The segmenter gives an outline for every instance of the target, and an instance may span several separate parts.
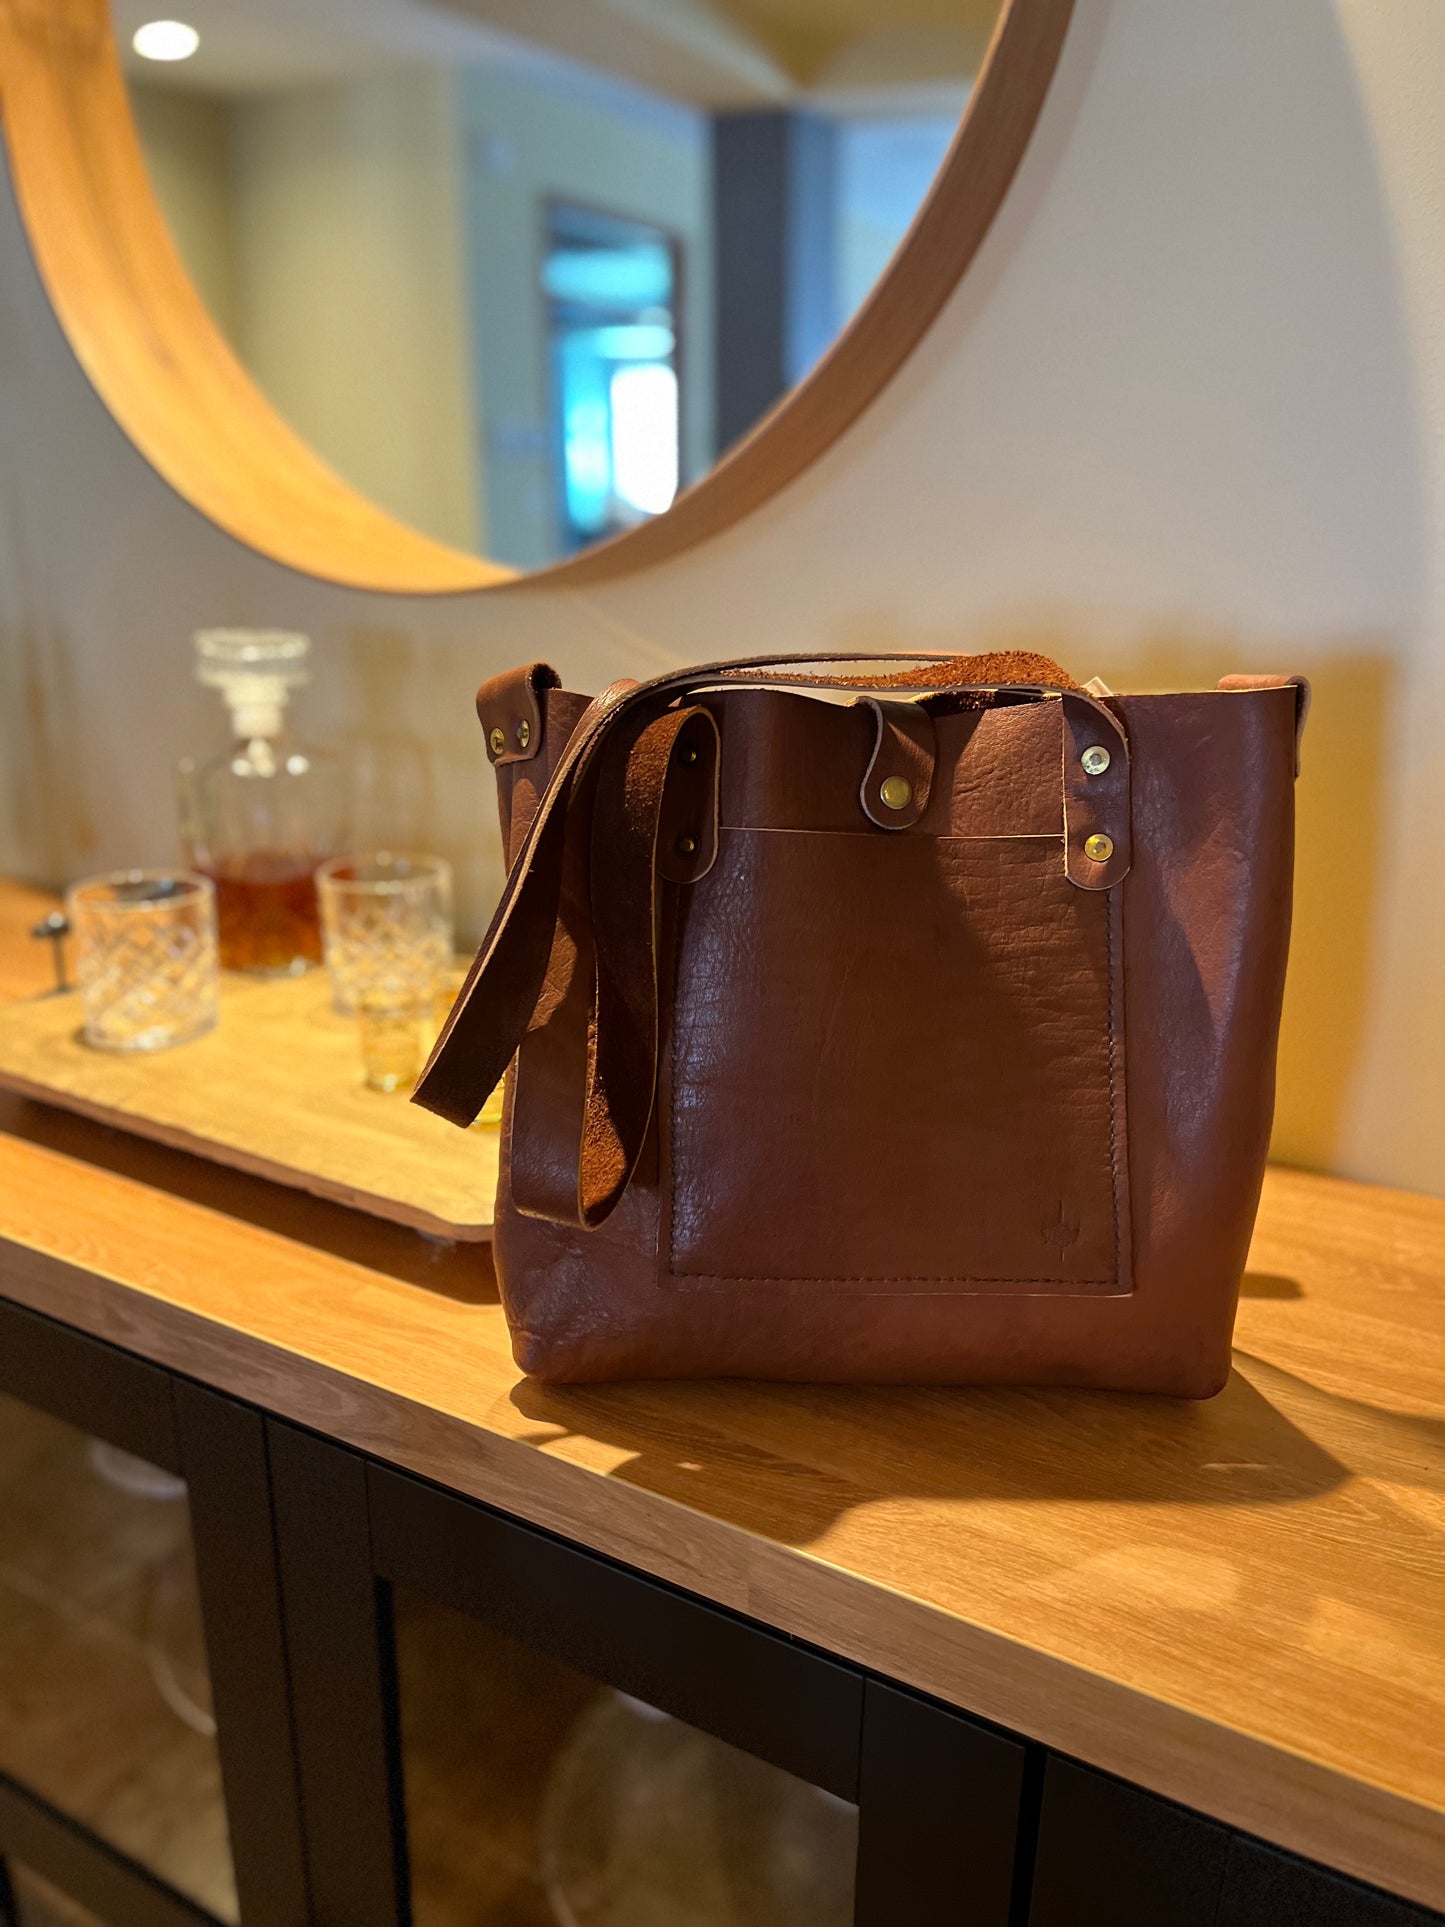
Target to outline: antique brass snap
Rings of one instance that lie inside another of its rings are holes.
[[[1112,838],[1103,833],[1093,833],[1085,841],[1084,846],[1085,854],[1091,859],[1100,863],[1106,863],[1114,852],[1114,843]]]
[[[679,749],[677,755],[678,762],[684,766],[691,766],[697,763],[698,757],[698,751],[696,747],[690,744],[683,744]]]
[[[516,739],[519,749],[524,750],[528,747],[531,736],[530,723],[524,719],[518,723],[516,730]]]
[[[911,784],[903,777],[895,775],[885,778],[880,786],[879,795],[883,804],[891,810],[900,811],[907,807],[912,799],[913,792]]]
[[[500,756],[506,750],[506,740],[505,733],[500,727],[492,728],[488,738],[490,750],[494,756]]]
[[[1084,750],[1081,757],[1081,764],[1087,775],[1094,776],[1100,775],[1108,770],[1111,760],[1110,752],[1103,745],[1093,745]]]
[[[675,846],[676,853],[685,858],[689,858],[696,854],[698,846],[696,839],[691,836],[683,835],[677,839]]]

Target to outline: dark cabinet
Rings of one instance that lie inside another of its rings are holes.
[[[860,1774],[860,1838],[856,1879],[859,1923],[913,1922],[1012,1923],[1017,1919],[1016,1897],[1026,1886],[1032,1840],[1026,1821],[1031,1761],[1039,1751],[938,1710],[935,1706],[884,1682],[870,1680],[866,1686]]]
[[[903,1917],[1009,1927],[1025,1746],[693,1596],[286,1426],[272,1426],[271,1446],[286,1613],[295,1676],[298,1750],[303,1787],[345,1787],[312,1850],[313,1905],[323,1927],[473,1927],[669,1927],[679,1919],[732,1927],[891,1927]]]
[[[306,1903],[300,1821],[289,1770],[289,1721],[262,1421],[258,1415],[36,1315],[0,1302],[0,1865],[0,1918],[31,1927],[69,1927],[90,1917],[103,1927],[245,1921],[247,1927],[302,1927]]]
[[[982,1723],[719,1606],[213,1392],[0,1299],[0,1927],[678,1927],[1166,1927],[1422,1927],[1434,1917]]]
[[[1174,1927],[1214,1927],[1229,1840],[1228,1830],[1138,1789],[1056,1757],[1050,1757],[1045,1775],[1029,1927]]]
[[[1427,1927],[1439,1917],[1236,1833],[1196,1813],[1072,1762],[1051,1756],[1046,1767],[1029,1927],[1222,1927]]]
[[[11,1860],[0,1869],[0,1919],[16,1923],[16,1927],[107,1927],[97,1914],[79,1904],[21,1863]]]
[[[1224,1877],[1216,1927],[1427,1927],[1439,1917],[1252,1840],[1238,1838],[1232,1843]]]

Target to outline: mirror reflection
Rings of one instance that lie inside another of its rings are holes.
[[[184,262],[211,314],[264,393],[299,434],[348,481],[425,533],[522,569],[543,565],[660,513],[809,370],[868,292],[912,221],[944,157],[1004,0],[436,0],[179,0],[188,34],[157,34],[155,0],[117,0],[114,15],[145,159]]]

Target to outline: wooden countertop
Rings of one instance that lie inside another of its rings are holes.
[[[517,1376],[483,1248],[453,1247],[14,1099],[0,1111],[1,1293],[1345,1871],[1445,1910],[1445,1202],[1282,1170],[1270,1172],[1240,1313],[1234,1378],[1205,1406],[1095,1394],[670,1384],[545,1390]]]

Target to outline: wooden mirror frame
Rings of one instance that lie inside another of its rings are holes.
[[[278,563],[332,583],[381,592],[431,593],[594,584],[667,560],[739,522],[793,480],[833,444],[887,384],[923,336],[974,257],[1022,157],[1057,64],[1074,0],[1007,0],[943,167],[890,266],[817,366],[666,513],[573,556],[526,575],[452,547],[410,528],[339,478],[267,402],[220,332],[191,282],[150,185],[105,0],[0,0],[0,114],[14,189],[35,262],[61,326],[87,378],[136,448],[183,499],[238,541]]]

